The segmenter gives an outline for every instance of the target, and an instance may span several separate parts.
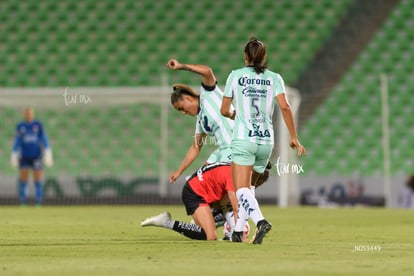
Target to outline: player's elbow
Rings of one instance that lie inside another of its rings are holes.
[[[203,76],[204,81],[210,82],[211,81],[215,80],[214,74],[212,68],[206,65],[203,65],[198,67],[197,66],[198,70],[197,74],[198,73]],[[204,83],[207,85],[213,85],[210,83]]]
[[[201,149],[203,146],[204,142],[204,138],[202,137],[200,138],[195,138],[192,145],[191,144],[190,150],[194,153],[192,154],[196,154],[198,155],[200,153]]]
[[[289,104],[287,103],[280,105],[279,107],[282,113],[283,112],[291,112],[291,108]]]
[[[211,76],[209,77],[214,76],[214,74],[212,68],[208,66],[206,66],[204,73],[206,76]]]

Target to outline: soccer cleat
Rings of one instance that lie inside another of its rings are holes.
[[[153,226],[164,227],[169,228],[169,226],[171,222],[171,216],[169,212],[166,211],[156,216],[151,217],[147,218],[141,222],[141,226]]]
[[[243,242],[243,233],[242,231],[240,232],[233,231],[231,238],[232,242]]]
[[[263,239],[267,233],[271,230],[272,225],[269,222],[265,220],[262,220],[257,223],[257,228],[255,234],[252,238],[252,239],[250,243],[257,244],[262,244]]]

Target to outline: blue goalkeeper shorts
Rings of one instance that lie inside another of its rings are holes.
[[[19,161],[19,168],[21,169],[25,169],[42,170],[43,168],[43,164],[42,157],[29,158],[27,157],[21,157]]]

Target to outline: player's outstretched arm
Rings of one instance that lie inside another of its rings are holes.
[[[208,66],[207,65],[195,64],[183,64],[178,61],[179,60],[172,59],[168,61],[166,65],[170,68],[176,70],[185,70],[193,72],[198,74],[202,76],[202,83],[207,86],[212,86],[216,85],[216,79],[212,69]]]
[[[198,156],[201,150],[206,134],[196,134],[195,137],[193,144],[189,148],[185,157],[178,169],[173,173],[170,175],[169,179],[170,183],[174,183],[181,175],[192,163]]]

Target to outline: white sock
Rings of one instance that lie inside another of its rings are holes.
[[[225,218],[227,223],[229,224],[230,228],[230,229],[234,230],[235,226],[235,222],[234,213],[233,211],[229,211],[225,213]]]
[[[252,194],[250,189],[246,188],[241,188],[236,191],[236,196],[238,200],[239,208],[239,217],[242,208],[249,218],[250,217],[253,221],[256,226],[257,222],[264,219],[264,217],[261,212],[258,202]],[[239,231],[238,224],[237,222],[236,226],[236,230],[234,231]]]
[[[263,215],[259,206],[259,204],[256,198],[254,198],[254,200],[256,203],[257,207],[257,211],[256,211],[251,214],[251,218],[256,226],[258,222],[265,219]]]
[[[250,190],[252,194],[254,198],[255,196],[255,186],[251,186],[250,189]]]
[[[246,211],[242,208],[240,204],[238,204],[238,215],[236,224],[234,228],[234,231],[237,232],[242,232],[244,229],[245,225],[247,222],[249,217]]]

